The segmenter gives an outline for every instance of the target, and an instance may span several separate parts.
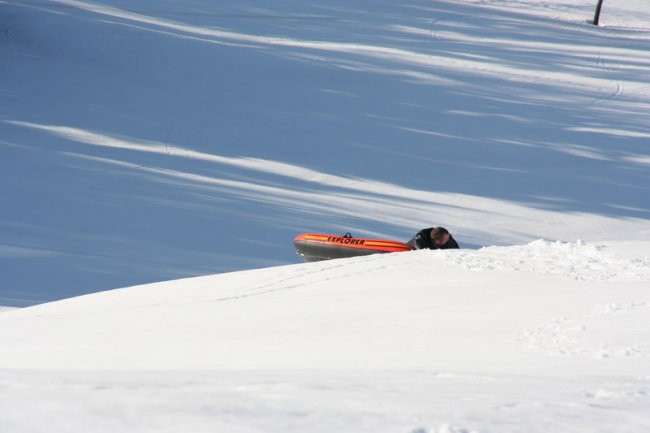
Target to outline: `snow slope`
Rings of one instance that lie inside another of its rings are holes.
[[[376,432],[435,433],[647,432],[650,428],[650,248],[648,142],[650,14],[645,1],[606,0],[600,29],[587,24],[594,2],[572,0],[539,2],[494,0],[378,2],[353,1],[279,2],[161,1],[0,1],[0,304],[28,306],[0,313],[0,432]],[[419,227],[445,224],[466,249],[451,251],[419,251],[298,265],[289,240],[299,231],[319,230],[406,239]]]
[[[620,256],[603,247],[582,243],[563,243],[538,240],[527,245],[451,251],[421,251],[261,269],[119,289],[0,314],[0,388],[0,418],[10,432],[41,431],[53,426],[58,431],[267,431],[480,432],[614,431],[645,432],[650,425],[650,320],[650,259]]]
[[[418,229],[436,224],[450,228],[464,247],[522,244],[541,238],[567,241],[648,240],[648,99],[648,13],[645,1],[607,0],[600,29],[587,24],[594,2],[424,1],[392,2],[346,1],[307,2],[209,1],[159,2],[54,0],[0,3],[0,194],[0,258],[0,304],[22,306],[100,290],[170,279],[298,262],[288,241],[302,231],[323,231],[407,240]]]
[[[106,369],[417,369],[487,371],[522,373],[547,369],[546,365],[531,362],[537,356],[520,349],[530,345],[550,354],[579,354],[557,364],[578,362],[578,372],[591,373],[584,358],[595,359],[593,374],[610,365],[599,361],[603,357],[628,358],[627,365],[647,366],[650,341],[644,339],[650,323],[639,322],[640,329],[632,330],[617,324],[616,312],[634,320],[647,317],[650,265],[647,258],[630,259],[604,252],[599,247],[582,243],[571,244],[539,240],[519,247],[490,247],[479,250],[425,251],[285,266],[167,282],[100,293],[42,305],[3,314],[0,338],[4,345],[1,365],[9,368]],[[29,326],[12,326],[15,320]]]

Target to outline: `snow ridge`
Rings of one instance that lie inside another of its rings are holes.
[[[523,245],[505,247],[501,246],[484,247],[478,251],[463,251],[457,254],[449,254],[445,256],[448,261],[468,269],[476,271],[490,271],[494,270],[513,271],[541,274],[557,275],[581,281],[599,282],[650,281],[650,263],[647,258],[627,258],[604,252],[603,247],[581,241],[571,242],[552,241],[540,239]]]

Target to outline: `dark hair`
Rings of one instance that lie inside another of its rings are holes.
[[[436,227],[431,230],[431,234],[430,235],[433,240],[439,241],[443,240],[444,236],[449,234],[448,230],[442,227]]]

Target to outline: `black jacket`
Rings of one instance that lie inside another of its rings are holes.
[[[441,245],[436,245],[431,238],[431,232],[434,228],[428,228],[420,231],[410,240],[407,243],[416,249],[458,249],[459,247],[458,243],[454,240],[450,233],[449,239],[445,244]]]

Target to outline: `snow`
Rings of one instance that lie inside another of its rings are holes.
[[[0,70],[1,185],[8,204],[2,208],[0,253],[8,263],[0,274],[0,304],[25,306],[97,291],[165,280],[298,262],[288,241],[300,232],[320,231],[407,240],[421,227],[447,226],[465,247],[523,244],[539,239],[604,241],[648,238],[647,112],[649,107],[647,9],[642,1],[607,0],[599,29],[584,22],[594,14],[587,2],[415,1],[402,5],[333,1],[303,4],[292,2],[161,2],[155,8],[143,2],[65,1],[2,3],[0,46],[6,66]],[[615,227],[616,237],[605,229]]]
[[[487,431],[644,431],[650,426],[649,321],[650,262],[647,257],[615,254],[616,246],[538,240],[525,245],[468,250],[416,251],[242,271],[119,289],[11,311],[0,314],[0,340],[3,354],[0,363],[0,417],[11,432],[34,431],[48,427],[68,431],[215,431],[401,431],[408,432]]]
[[[648,143],[650,10],[644,0],[605,0],[599,28],[589,25],[596,1],[415,0],[406,2],[328,1],[229,2],[197,0],[146,2],[133,0],[0,2],[0,305],[0,355],[0,431],[5,432],[323,432],[490,433],[650,431],[650,245]],[[329,232],[405,240],[422,227],[447,226],[464,249],[399,253],[301,264],[290,243],[298,232]]]
[[[591,245],[536,241],[524,246],[487,248],[480,250],[424,251],[276,267],[153,284],[95,294],[23,309],[0,318],[9,321],[24,321],[29,327],[3,326],[0,337],[4,344],[2,365],[8,368],[57,369],[187,370],[206,369],[302,369],[458,370],[524,374],[548,368],[530,361],[538,354],[521,349],[529,346],[549,354],[573,351],[586,356],[556,360],[568,371],[597,374],[608,369],[610,364],[590,361],[601,358],[603,351],[625,358],[627,348],[639,354],[626,361],[627,372],[637,363],[640,375],[647,364],[648,342],[617,322],[622,315],[633,324],[647,313],[646,283],[650,280],[650,263],[645,259],[629,259],[603,252]],[[70,344],[60,344],[59,335],[79,349],[70,354]],[[616,325],[604,332],[610,320]]]

